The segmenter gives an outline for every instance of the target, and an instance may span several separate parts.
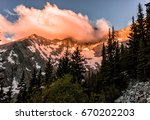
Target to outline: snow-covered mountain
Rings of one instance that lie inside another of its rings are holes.
[[[36,68],[38,71],[40,68],[44,69],[46,61],[47,61],[50,56],[53,60],[53,64],[55,68],[56,68],[58,64],[58,60],[63,56],[65,51],[66,51],[67,46],[69,46],[69,52],[72,53],[76,48],[78,46],[80,50],[82,55],[86,58],[85,65],[88,72],[88,69],[92,69],[94,70],[98,68],[100,64],[101,60],[101,52],[102,42],[95,43],[91,44],[86,43],[84,44],[78,43],[69,38],[68,39],[60,40],[50,40],[34,34],[28,37],[27,37],[15,42],[13,42],[6,44],[0,46],[0,51],[2,51],[3,52],[2,57],[4,61],[4,62],[1,66],[5,68],[6,70],[5,69],[6,74],[9,79],[12,79],[12,75],[9,73],[12,73],[12,69],[13,67],[14,78],[17,82],[20,79],[22,71],[24,70],[26,75],[25,76],[28,81],[30,79],[33,68]],[[8,81],[7,84],[9,83]]]
[[[22,71],[25,71],[25,78],[27,83],[29,82],[34,67],[38,70],[42,69],[43,70],[48,59],[50,56],[53,60],[53,65],[56,71],[58,63],[58,61],[64,54],[67,48],[68,45],[69,49],[70,54],[71,53],[78,47],[80,50],[82,55],[86,58],[85,61],[85,65],[87,72],[90,68],[90,70],[97,70],[99,67],[101,63],[101,51],[103,42],[106,42],[106,38],[99,41],[100,42],[92,43],[79,43],[74,40],[70,38],[65,39],[61,40],[56,39],[54,40],[50,40],[40,36],[39,36],[35,34],[32,35],[21,39],[16,41],[1,45],[0,46],[0,52],[2,52],[1,58],[4,60],[4,63],[0,64],[0,68],[5,68],[5,74],[7,79],[5,85],[7,87],[12,79],[13,78],[13,82],[16,87],[18,83],[19,82],[21,77]],[[128,28],[118,31],[116,31],[116,35],[117,39],[122,41],[123,40],[128,38],[128,34],[129,30]],[[13,77],[12,74],[11,73],[13,73]]]

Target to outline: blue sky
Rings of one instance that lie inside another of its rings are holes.
[[[5,11],[7,10],[9,10],[11,11],[18,5],[22,4],[28,7],[33,7],[41,9],[47,3],[45,2],[49,2],[57,5],[59,8],[64,9],[69,9],[77,13],[82,13],[83,15],[87,15],[92,22],[95,23],[97,19],[104,18],[109,21],[110,21],[111,24],[115,26],[116,29],[120,29],[121,28],[126,27],[131,20],[132,15],[136,16],[137,10],[137,6],[140,1],[141,5],[142,3],[144,10],[145,8],[144,4],[149,2],[149,0],[1,0],[0,3],[0,13],[6,16],[9,14]],[[9,16],[8,19],[12,21],[16,19],[11,16]]]

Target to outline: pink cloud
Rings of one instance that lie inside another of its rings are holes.
[[[109,26],[106,20],[105,19],[101,19],[97,21],[97,26],[98,30],[96,31],[91,24],[90,21],[87,16],[83,16],[81,13],[77,14],[74,12],[70,10],[65,10],[59,9],[56,5],[52,5],[48,2],[47,4],[42,10],[33,8],[28,8],[23,5],[18,6],[13,10],[19,15],[19,19],[14,23],[11,22],[7,20],[4,16],[0,15],[0,30],[1,32],[0,39],[5,40],[4,34],[7,33],[14,34],[13,39],[17,40],[30,35],[33,34],[37,34],[44,37],[51,39],[62,39],[66,38],[71,37],[75,39],[80,42],[90,42],[95,41],[101,39],[108,31]]]

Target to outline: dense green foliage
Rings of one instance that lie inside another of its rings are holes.
[[[83,94],[83,90],[80,84],[78,83],[72,84],[71,79],[72,81],[72,76],[70,75],[65,75],[65,76],[60,79],[59,79],[56,81],[51,85],[47,87],[42,90],[42,98],[40,98],[40,101],[43,102],[63,102],[61,103],[68,102],[86,102],[87,98],[87,96],[84,92]]]
[[[85,68],[83,64],[84,64],[85,58],[81,55],[79,50],[78,47],[77,48],[74,52],[71,57],[71,73],[73,77],[73,83],[77,82],[80,83],[81,83],[82,79],[84,79],[83,73],[85,73]]]
[[[51,83],[53,78],[52,79],[53,75],[52,77],[53,69],[52,62],[51,58],[49,58],[47,64],[46,62],[45,73],[45,84]]]

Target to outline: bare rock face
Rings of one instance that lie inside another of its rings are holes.
[[[120,103],[150,103],[150,81],[146,82],[138,82],[131,86],[125,91],[124,90],[123,95],[116,100],[115,101],[115,102]]]

